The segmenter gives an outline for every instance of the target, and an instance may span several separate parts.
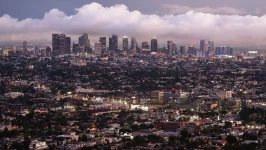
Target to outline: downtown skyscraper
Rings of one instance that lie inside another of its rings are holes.
[[[24,41],[23,44],[23,50],[25,53],[28,49],[28,45],[27,41]]]
[[[128,37],[124,36],[123,39],[123,45],[122,46],[124,51],[130,50],[129,49]]]
[[[131,44],[130,49],[137,49],[138,47],[137,41],[135,37],[132,37],[131,40]]]
[[[200,40],[200,51],[204,51],[205,44],[205,40]]]
[[[70,54],[71,52],[71,37],[66,37],[66,54]]]
[[[88,35],[89,34],[85,33],[80,37],[79,38],[79,44],[83,46],[84,45],[88,46],[89,48],[90,46],[90,41],[88,37]]]
[[[167,46],[168,56],[172,56],[173,54],[173,42],[171,41],[167,41]]]
[[[102,54],[102,43],[98,42],[97,41],[94,45],[94,54],[98,55]]]
[[[218,56],[224,56],[222,55],[226,56],[224,55],[232,56],[233,54],[233,48],[229,46],[217,46],[215,49],[215,55]]]
[[[66,35],[64,34],[52,34],[52,41],[53,55],[56,56],[67,54],[69,54],[71,51],[71,39],[70,37],[66,37]]]
[[[180,55],[185,55],[186,54],[186,50],[185,46],[180,46]]]
[[[149,50],[150,48],[149,43],[147,41],[143,41],[145,42],[142,42],[142,50]]]
[[[107,43],[106,45],[107,42],[106,37],[100,37],[99,43],[100,41],[101,45],[102,49],[101,47],[102,51],[102,53],[103,55],[106,51],[107,45],[106,47]]]
[[[214,41],[208,41],[208,52],[209,56],[216,54],[215,53],[215,48]]]
[[[204,41],[206,40],[200,40],[200,51],[199,56],[202,57],[209,57],[210,54],[208,53],[210,52],[209,49],[209,45]]]
[[[196,55],[197,53],[197,51],[195,47],[193,46],[189,46],[188,49],[188,54],[191,55]]]
[[[112,35],[112,37],[109,37],[109,50],[113,50],[114,51],[118,50],[118,36],[116,35]]]
[[[172,46],[173,51],[173,55],[175,55],[179,52],[178,51],[177,49],[178,49],[175,43],[173,43]]]
[[[85,33],[80,37],[79,38],[79,44],[82,48],[83,46],[83,52],[88,53],[90,50],[90,38],[89,40],[88,35],[89,34]]]
[[[151,52],[158,52],[158,42],[156,38],[157,37],[155,37],[151,39]]]

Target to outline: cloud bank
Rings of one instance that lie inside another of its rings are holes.
[[[64,33],[70,36],[76,37],[84,32],[88,32],[92,39],[97,40],[99,36],[109,36],[112,34],[124,35],[137,37],[139,42],[145,40],[150,41],[151,37],[158,37],[160,43],[166,43],[166,40],[172,40],[178,44],[197,44],[200,39],[213,40],[220,44],[241,45],[265,45],[266,41],[266,15],[262,16],[258,16],[224,15],[212,14],[210,10],[208,13],[189,11],[183,14],[174,15],[166,15],[162,16],[156,15],[147,15],[137,11],[129,11],[128,7],[124,5],[117,5],[110,7],[104,7],[97,3],[91,3],[75,10],[76,11],[74,15],[68,15],[57,9],[53,9],[46,13],[42,19],[27,18],[23,20],[19,20],[8,15],[3,15],[0,19],[0,41],[9,42],[20,42],[24,40],[31,42],[41,42],[46,43],[51,41],[51,33]]]
[[[172,14],[180,14],[185,13],[192,10],[196,12],[208,13],[224,15],[243,15],[247,12],[243,9],[238,9],[230,7],[224,7],[212,8],[207,6],[203,7],[195,8],[187,6],[177,5],[166,4],[162,5],[163,8],[169,10],[169,13]],[[260,10],[256,10],[258,11]],[[260,12],[256,12],[258,13]]]

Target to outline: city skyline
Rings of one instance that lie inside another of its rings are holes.
[[[133,150],[137,149],[154,150],[197,150],[266,150],[266,34],[266,1],[230,0],[217,1],[213,0],[140,0],[73,0],[27,0],[22,1],[14,0],[0,0],[0,141],[0,150],[85,150],[89,149],[102,150]]]
[[[83,33],[83,35],[79,37],[77,45],[74,41],[71,49],[71,37],[68,37],[64,34],[52,34],[52,45],[53,55],[56,56],[68,54],[85,55],[90,54],[94,54],[98,55],[110,53],[127,53],[131,51],[131,53],[134,51],[138,53],[156,52],[160,52],[164,53],[170,57],[177,55],[185,55],[187,54],[191,56],[202,57],[209,58],[213,56],[233,56],[234,51],[232,47],[228,45],[227,46],[215,45],[215,41],[210,41],[200,40],[200,45],[198,48],[193,46],[185,46],[183,45],[178,48],[176,44],[172,41],[167,41],[167,47],[161,47],[158,45],[158,41],[156,37],[152,37],[150,43],[151,47],[149,46],[149,42],[145,41],[141,42],[141,47],[138,47],[136,36],[131,38],[131,45],[129,48],[129,39],[127,36],[123,36],[121,48],[118,41],[119,37],[114,34],[110,37],[108,43],[109,43],[108,47],[106,37],[100,37],[98,42],[91,45],[90,40],[87,33]],[[34,53],[36,56],[40,56],[40,51],[46,51],[42,46],[41,50],[37,44],[34,48]],[[29,49],[27,41],[23,41],[22,51],[27,53]],[[13,47],[12,50],[8,47],[4,47],[3,54],[8,55],[6,52],[7,51],[11,53],[14,48],[17,49],[20,47]]]
[[[212,11],[212,9],[201,9],[205,7],[196,7],[188,6],[181,9],[185,12],[177,12],[171,11],[165,14],[157,13],[146,13],[134,8],[132,10],[131,5],[120,4],[114,5],[110,4],[111,7],[96,2],[92,2],[75,9],[75,13],[71,15],[62,10],[55,8],[45,13],[44,17],[28,16],[33,18],[13,17],[7,13],[0,12],[0,29],[0,43],[21,43],[21,41],[27,41],[31,43],[46,44],[51,42],[50,34],[55,33],[59,33],[66,34],[75,39],[83,33],[86,32],[93,43],[98,42],[100,36],[109,36],[113,34],[120,36],[136,37],[140,41],[144,41],[148,40],[152,37],[156,36],[161,44],[169,40],[174,41],[178,45],[192,45],[197,44],[199,39],[214,40],[218,45],[228,44],[234,46],[248,46],[253,45],[258,46],[265,45],[266,37],[264,26],[266,25],[266,15],[251,13],[253,12],[240,13],[231,10],[232,14],[226,14],[221,11],[224,9],[218,9],[220,11]],[[176,10],[182,5],[173,4],[170,8]],[[165,4],[161,7],[169,7],[170,5]],[[217,8],[217,6],[212,7]]]

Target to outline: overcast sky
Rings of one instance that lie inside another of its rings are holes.
[[[92,41],[96,41],[98,36],[108,36],[113,33],[115,33],[121,36],[125,35],[138,37],[139,42],[145,40],[149,41],[151,37],[157,36],[161,43],[166,43],[167,40],[172,40],[178,44],[194,44],[201,39],[212,40],[219,44],[244,45],[265,45],[266,41],[266,0],[224,0],[220,1],[214,0],[100,0],[96,1],[86,0],[0,0],[0,42],[10,42],[8,41],[19,42],[25,40],[34,43],[49,43],[51,40],[51,33],[65,33],[71,36],[74,41],[79,34],[86,32],[90,34]]]

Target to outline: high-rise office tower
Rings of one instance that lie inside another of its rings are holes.
[[[81,44],[76,44],[73,42],[72,48],[72,52],[75,54],[83,54],[83,46],[79,45]]]
[[[201,57],[204,56],[205,56],[205,51],[206,53],[205,46],[206,48],[205,40],[200,40],[200,47]]]
[[[233,48],[229,46],[227,46],[227,53],[226,54],[230,56],[233,56]]]
[[[46,54],[46,49],[40,49],[40,56],[42,57],[46,57],[47,53]]]
[[[102,53],[103,55],[106,51],[106,37],[100,37],[100,41],[99,42],[101,43],[102,47]]]
[[[98,55],[102,53],[102,44],[100,42],[96,42],[94,48],[95,46],[94,53]]]
[[[142,50],[149,50],[150,48],[150,47],[147,41],[143,41],[145,42],[142,42]]]
[[[210,51],[211,47],[208,43],[207,45],[207,51],[205,53],[205,57],[209,58],[212,54],[211,49]]]
[[[151,44],[151,52],[158,52],[158,43],[156,42],[158,42],[155,36],[153,39],[152,37]]]
[[[88,35],[89,34],[85,33],[80,37],[79,38],[79,44],[83,46],[86,45],[88,47],[90,47],[90,41],[88,37]]]
[[[221,51],[220,53],[221,50],[220,47],[217,46],[215,49],[215,56],[220,55]]]
[[[214,55],[215,51],[215,48],[214,41],[208,41],[208,49],[209,55]]]
[[[52,52],[52,49],[49,47],[47,47],[46,50],[46,55],[44,56],[50,57]]]
[[[113,44],[112,37],[109,37],[109,45],[108,50],[110,50],[108,51],[113,50]]]
[[[75,54],[77,50],[77,48],[79,44],[75,44],[73,41],[72,46],[72,53],[74,53]]]
[[[129,47],[128,38],[129,37],[124,36],[123,39],[123,50],[125,51],[129,50],[128,45]]]
[[[209,50],[208,52],[209,45],[207,44],[205,44],[202,54],[202,56],[208,58],[209,56]]]
[[[178,52],[177,47],[175,43],[172,44],[173,54],[177,54]]]
[[[173,42],[171,41],[167,41],[167,47],[168,55],[171,56],[173,55],[173,48],[172,45],[173,47]]]
[[[66,35],[64,34],[54,34],[52,35],[52,39],[53,55],[56,56],[66,54],[70,52],[70,49],[71,41],[70,37],[66,37]]]
[[[109,37],[109,50],[114,50],[114,51],[118,50],[118,36],[116,35],[112,35],[112,37]]]
[[[234,54],[234,50],[231,46],[230,48],[230,55],[233,56]]]
[[[34,53],[35,56],[39,56],[40,54],[40,50],[38,46],[35,46]]]
[[[71,37],[66,37],[66,53],[69,54],[71,53]]]
[[[83,51],[87,53],[88,52],[90,51],[90,38],[89,40],[88,35],[89,34],[85,33],[80,37],[79,38],[79,45],[85,49]]]
[[[183,55],[186,53],[185,48],[185,46],[180,46],[180,54]]]
[[[118,50],[118,36],[116,35],[112,35],[112,40],[113,50]]]
[[[227,46],[223,46],[222,49],[222,55],[226,55],[227,53]]]
[[[216,46],[215,53],[216,56],[222,55],[226,55],[227,53],[227,47],[225,46],[218,46],[217,48]]]
[[[28,45],[27,41],[24,41],[23,44],[23,51],[27,51],[28,49]]]
[[[233,54],[233,48],[229,46],[217,46],[215,49],[215,55],[218,56],[223,55],[227,55],[232,56]]]
[[[116,35],[112,35],[113,44],[114,46],[114,50],[118,50],[118,36]]]
[[[137,49],[138,47],[137,41],[135,37],[132,37],[131,40],[131,44],[130,49]]]
[[[138,43],[136,37],[135,39],[135,48],[138,49],[139,48]]]
[[[227,46],[225,51],[226,55],[230,55],[230,46]]]
[[[205,44],[205,40],[200,40],[200,50],[203,51],[204,51]]]
[[[52,43],[53,55],[56,56],[60,55],[65,54],[66,46],[66,35],[64,34],[53,34],[52,37]]]
[[[188,49],[188,54],[192,55],[196,55],[197,52],[194,46],[189,46]]]

